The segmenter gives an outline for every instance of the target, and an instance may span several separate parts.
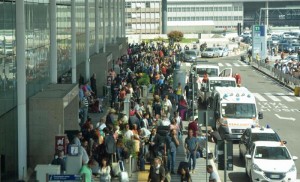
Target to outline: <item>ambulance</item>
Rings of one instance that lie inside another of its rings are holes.
[[[235,140],[240,140],[242,135],[245,130],[253,125],[259,125],[259,119],[263,119],[263,114],[257,111],[257,106],[254,95],[245,87],[216,87],[212,94],[211,109],[213,110],[214,116],[215,126],[212,126],[219,132],[222,139]]]

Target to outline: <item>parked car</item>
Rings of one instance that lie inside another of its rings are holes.
[[[229,51],[227,47],[218,47],[219,51],[220,57],[224,57],[229,55]]]
[[[290,53],[294,53],[295,52],[295,48],[293,46],[288,43],[282,43],[278,44],[278,51],[281,52]]]
[[[294,161],[299,158],[291,155],[288,149],[282,142],[268,141],[257,141],[251,146],[249,154],[245,154],[246,166],[246,173],[250,179],[250,181],[296,181],[297,177],[297,171],[296,166]]]
[[[245,156],[248,151],[255,141],[281,141],[279,136],[272,128],[268,127],[264,128],[265,127],[253,127],[245,130],[239,142],[239,155],[240,159],[244,159]]]
[[[201,54],[201,57],[220,57],[220,53],[218,48],[216,47],[208,47],[210,48],[206,48]]]
[[[186,62],[195,62],[197,58],[197,52],[194,50],[185,50],[184,52],[183,61]]]

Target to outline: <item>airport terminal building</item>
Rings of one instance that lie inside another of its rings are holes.
[[[258,24],[259,22],[261,8],[270,8],[268,14],[264,11],[262,11],[261,17],[268,17],[268,21],[266,18],[262,18],[262,23],[268,22],[270,26],[283,26],[287,25],[292,26],[300,26],[300,1],[296,0],[280,1],[282,0],[271,0],[267,1],[263,0],[216,0],[212,1],[198,0],[154,0],[150,1],[144,0],[126,0],[126,32],[134,34],[144,33],[149,34],[158,34],[163,33],[164,19],[166,22],[167,30],[165,33],[174,30],[178,30],[187,33],[209,33],[215,31],[219,31],[236,30],[238,22],[239,24],[240,22],[243,28],[250,27],[254,24]],[[149,17],[154,18],[155,26],[153,26],[148,22]],[[155,8],[153,8],[149,5],[156,3]],[[151,27],[155,27],[156,31],[154,31]],[[165,2],[167,6],[163,6]],[[277,9],[279,8],[287,8],[285,9]]]
[[[125,1],[120,0],[11,0],[0,0],[0,125],[0,149],[1,163],[0,178],[4,181],[13,178],[13,182],[27,177],[27,172],[34,171],[36,164],[47,164],[53,160],[55,136],[63,134],[68,130],[78,130],[78,111],[79,107],[78,92],[78,80],[81,75],[85,80],[89,80],[92,74],[96,73],[98,95],[102,96],[107,80],[108,70],[112,68],[113,62],[126,53],[127,41],[125,37]]]

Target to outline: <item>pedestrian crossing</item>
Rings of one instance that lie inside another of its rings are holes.
[[[267,102],[271,101],[276,102],[280,102],[284,101],[289,102],[295,102],[300,101],[300,97],[297,97],[293,95],[295,94],[291,92],[289,93],[253,93],[253,94],[257,101],[263,102]]]
[[[245,63],[241,62],[236,62],[238,63],[218,63],[218,66],[223,67],[248,67],[249,65]]]

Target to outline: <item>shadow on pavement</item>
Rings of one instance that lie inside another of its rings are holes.
[[[245,172],[232,172],[228,174],[228,176],[231,182],[250,182],[249,178],[246,176]]]
[[[243,161],[243,160],[240,159],[239,156],[234,155],[233,157],[234,165],[238,167],[245,167],[245,165]]]

